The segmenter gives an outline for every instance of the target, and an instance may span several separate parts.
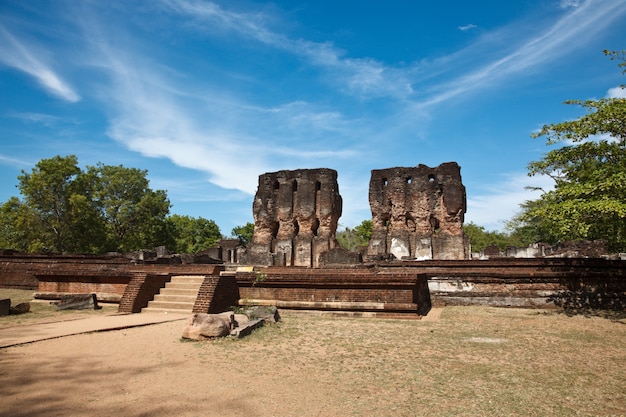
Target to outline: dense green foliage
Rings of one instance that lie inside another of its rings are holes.
[[[483,227],[470,222],[470,223],[464,225],[463,230],[464,232],[470,240],[471,248],[472,252],[480,252],[488,246],[498,246],[500,250],[504,250],[508,247],[525,247],[534,242],[532,238],[528,238],[516,231],[509,233],[494,231],[488,231]]]
[[[360,224],[351,229],[347,227],[342,231],[336,232],[336,238],[342,248],[350,250],[355,250],[360,246],[366,246],[371,238],[373,228],[373,224],[371,220],[363,220]]]
[[[184,215],[173,214],[167,219],[170,237],[174,241],[167,247],[178,253],[196,253],[207,249],[216,245],[222,236],[219,228],[215,222],[201,217],[197,218]]]
[[[96,165],[82,170],[75,155],[65,157],[57,156],[39,161],[30,173],[23,171],[18,178],[22,199],[12,197],[0,206],[0,247],[26,252],[77,253],[95,254],[116,251],[124,252],[163,245],[180,252],[195,252],[213,246],[221,236],[218,226],[211,220],[196,219],[185,216],[173,216],[168,218],[170,204],[165,190],[151,190],[147,176],[147,171],[119,166]]]
[[[240,239],[244,245],[249,244],[252,240],[254,229],[254,224],[249,222],[242,226],[237,226],[233,228],[231,234],[235,237]]]
[[[554,189],[544,192],[540,199],[523,203],[521,213],[514,218],[511,224],[516,229],[547,243],[555,243],[561,241],[585,239],[602,239],[607,241],[611,251],[626,251],[626,98],[604,98],[584,101],[574,100],[565,103],[583,107],[588,112],[577,120],[545,125],[534,137],[545,136],[548,145],[562,145],[545,154],[542,160],[529,163],[529,175],[547,175],[554,179]],[[624,68],[626,51],[616,52],[604,51],[610,58],[622,61],[619,66]]]

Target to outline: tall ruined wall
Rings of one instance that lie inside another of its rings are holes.
[[[249,263],[265,265],[317,267],[320,254],[337,246],[335,236],[338,222],[342,209],[342,200],[339,192],[336,170],[323,169],[304,169],[292,171],[286,170],[260,175],[258,188],[253,205],[253,212],[255,223],[254,235],[244,261]]]
[[[462,183],[459,164],[449,161],[433,168],[421,164],[416,167],[399,167],[372,171],[369,189],[369,200],[372,213],[373,233],[368,248],[368,256],[381,256],[392,254],[397,258],[437,259],[448,260],[469,258],[468,242],[464,236],[462,228],[466,206],[465,188]]]

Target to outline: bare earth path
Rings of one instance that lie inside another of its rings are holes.
[[[283,323],[261,329],[242,340],[223,339],[203,342],[183,342],[180,338],[184,322],[176,321],[112,331],[74,335],[0,349],[0,416],[63,416],[78,415],[101,416],[410,416],[618,416],[626,414],[626,322],[594,317],[570,317],[554,312],[480,307],[444,308],[437,320],[384,320],[308,317],[283,313]]]

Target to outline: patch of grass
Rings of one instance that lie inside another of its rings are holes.
[[[30,290],[6,289],[0,288],[0,299],[10,298],[12,306],[24,302],[30,302],[30,312],[19,315],[12,315],[0,317],[0,328],[8,327],[53,321],[58,321],[71,320],[86,317],[92,315],[103,315],[116,313],[118,308],[118,304],[105,304],[99,303],[102,308],[98,310],[84,309],[86,310],[57,310],[55,305],[48,301],[42,300],[33,300],[34,291]]]
[[[571,317],[555,313],[539,314],[534,310],[479,307],[446,307],[439,320],[430,322],[308,317],[283,313],[281,325],[262,328],[246,338],[235,342],[217,340],[202,344],[201,356],[220,361],[216,352],[222,351],[224,363],[242,363],[242,373],[253,372],[273,378],[298,376],[307,381],[321,381],[318,390],[329,389],[326,399],[330,407],[341,411],[341,415],[383,415],[406,416],[420,415],[457,416],[491,415],[506,416],[583,415],[619,415],[626,411],[626,384],[622,375],[626,365],[626,327],[622,324],[599,318]]]

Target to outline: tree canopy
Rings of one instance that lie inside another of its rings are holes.
[[[201,217],[195,218],[190,216],[174,214],[168,217],[169,228],[173,244],[167,245],[174,251],[178,253],[196,253],[207,249],[213,246],[220,240],[222,236],[219,228],[215,222]]]
[[[336,238],[342,248],[350,250],[355,250],[360,246],[364,246],[368,244],[372,234],[373,224],[371,220],[363,220],[360,224],[351,229],[347,227],[342,231],[336,232]]]
[[[100,164],[80,169],[76,155],[57,156],[39,161],[30,173],[23,171],[18,178],[22,199],[12,197],[0,206],[0,246],[26,252],[81,253],[102,253],[114,251],[124,252],[164,245],[178,252],[193,253],[214,245],[222,237],[218,227],[212,220],[175,215],[168,217],[170,204],[166,191],[150,189],[146,170]]]
[[[237,226],[233,228],[231,232],[232,236],[240,239],[243,243],[245,245],[251,242],[253,237],[254,229],[254,223],[249,222],[242,226]]]
[[[546,145],[561,145],[546,153],[542,159],[529,163],[529,175],[548,175],[554,180],[554,189],[544,192],[539,199],[525,202],[520,213],[512,221],[513,226],[535,236],[539,240],[549,243],[582,239],[602,239],[607,241],[610,251],[626,251],[626,100],[623,96],[590,100],[570,100],[565,104],[581,106],[587,113],[575,120],[546,125],[532,137],[546,137]],[[610,58],[621,61],[619,67],[626,67],[626,51],[604,51]]]

